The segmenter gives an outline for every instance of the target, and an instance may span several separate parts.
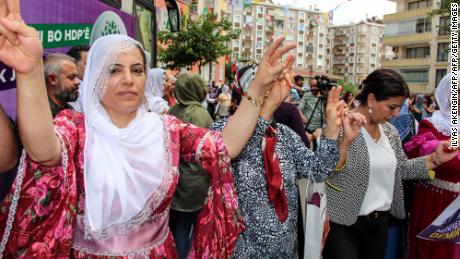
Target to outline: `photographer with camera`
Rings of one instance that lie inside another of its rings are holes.
[[[305,92],[304,96],[302,98],[299,106],[299,110],[302,120],[305,125],[305,129],[310,143],[313,143],[313,149],[315,149],[317,144],[316,141],[321,135],[321,130],[325,125],[325,115],[326,99],[330,89],[337,84],[336,82],[325,76],[316,76],[309,80],[310,90]]]

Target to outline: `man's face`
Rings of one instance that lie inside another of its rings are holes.
[[[304,82],[304,80],[302,79],[298,79],[296,80],[295,81],[297,86],[302,87]]]
[[[313,93],[317,93],[319,90],[317,86],[317,80],[313,79],[315,80],[311,80],[309,83],[311,90]]]
[[[78,71],[77,75],[80,80],[83,80],[84,76],[85,69],[87,61],[87,56],[88,52],[87,51],[83,51],[81,52],[80,53],[80,59],[77,63],[77,71]]]
[[[67,60],[63,60],[60,65],[61,65],[61,72],[57,79],[57,84],[55,94],[56,98],[64,102],[73,102],[77,100],[79,95],[78,88],[79,90],[80,80],[77,76],[78,71],[76,64],[72,62]]]

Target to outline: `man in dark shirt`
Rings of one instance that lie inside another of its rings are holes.
[[[78,88],[79,90],[80,80],[77,76],[78,73],[75,59],[67,55],[55,53],[50,55],[46,58],[45,65],[45,69],[44,69],[47,92],[53,117],[55,117],[61,110],[68,109],[73,109],[69,102],[73,102],[77,100],[79,95]]]

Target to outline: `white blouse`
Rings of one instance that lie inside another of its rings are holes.
[[[370,167],[369,182],[368,186],[360,211],[359,215],[367,215],[374,211],[388,211],[391,207],[393,196],[397,160],[388,138],[383,131],[382,125],[379,124],[380,138],[376,141],[372,138],[364,127],[361,129],[369,154]]]

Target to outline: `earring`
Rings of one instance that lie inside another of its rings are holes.
[[[373,111],[372,108],[369,108],[368,112],[370,113],[368,114],[372,114]]]

